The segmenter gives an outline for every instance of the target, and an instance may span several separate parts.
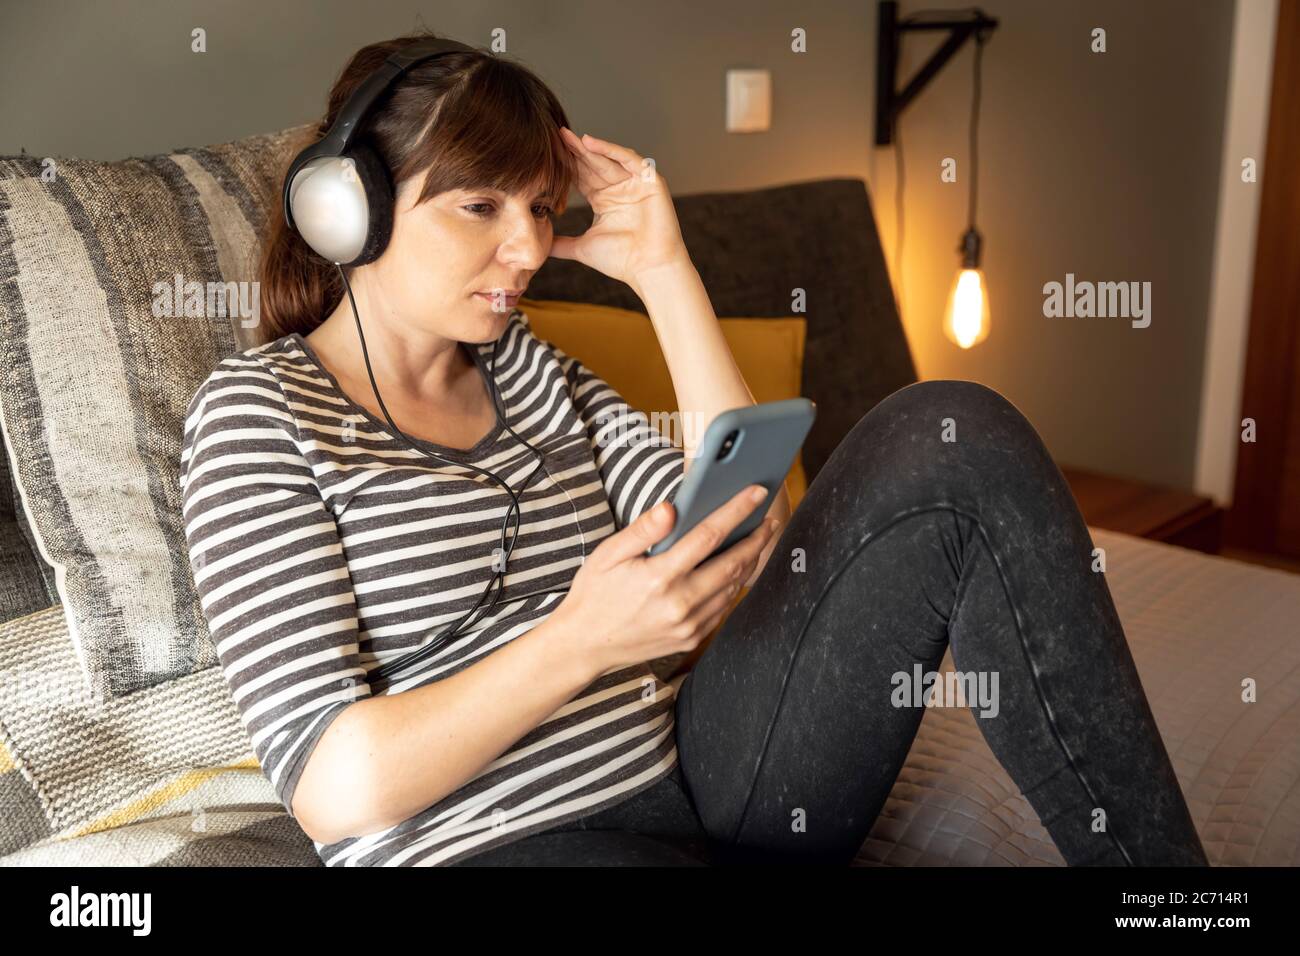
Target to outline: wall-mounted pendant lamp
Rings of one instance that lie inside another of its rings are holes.
[[[975,69],[970,130],[969,222],[958,249],[962,256],[961,265],[948,299],[943,322],[944,334],[962,348],[970,348],[987,338],[990,322],[987,282],[981,267],[982,238],[975,224],[977,189],[977,138],[982,50],[989,34],[998,26],[998,21],[987,16],[978,8],[925,11],[900,21],[895,0],[882,0],[879,5],[877,94],[876,99],[876,145],[890,145],[898,117],[905,108],[969,38],[975,38]],[[903,90],[897,91],[897,68],[902,35],[908,32],[946,30],[949,36],[922,66]]]

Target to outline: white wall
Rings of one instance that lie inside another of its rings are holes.
[[[1248,335],[1259,206],[1263,179],[1277,11],[1277,0],[1244,0],[1237,4],[1234,23],[1231,70],[1220,183],[1205,366],[1201,396],[1200,430],[1194,486],[1226,507],[1232,502],[1242,416],[1241,401]],[[1256,182],[1242,182],[1242,160],[1248,158],[1256,160]]]

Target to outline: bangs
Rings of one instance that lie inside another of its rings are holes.
[[[576,177],[576,161],[559,136],[560,125],[568,125],[561,107],[547,90],[505,61],[489,60],[470,72],[463,83],[446,94],[426,136],[410,157],[418,168],[430,170],[419,202],[447,190],[492,188],[511,195],[529,191],[528,199],[540,198],[560,212]]]

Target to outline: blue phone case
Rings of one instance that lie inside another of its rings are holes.
[[[728,410],[715,417],[697,449],[697,455],[673,500],[677,519],[669,534],[646,551],[646,556],[657,555],[668,549],[702,520],[726,503],[748,485],[761,484],[768,489],[768,496],[704,561],[717,555],[752,532],[763,519],[790,469],[816,416],[816,404],[807,398],[794,398]]]

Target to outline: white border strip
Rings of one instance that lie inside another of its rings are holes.
[[[1271,92],[1277,0],[1238,0],[1235,10],[1210,294],[1194,484],[1198,492],[1212,496],[1221,507],[1232,502],[1242,419],[1251,413],[1241,407],[1255,262],[1255,248]],[[1242,183],[1242,160],[1251,157],[1257,162],[1257,182]]]

